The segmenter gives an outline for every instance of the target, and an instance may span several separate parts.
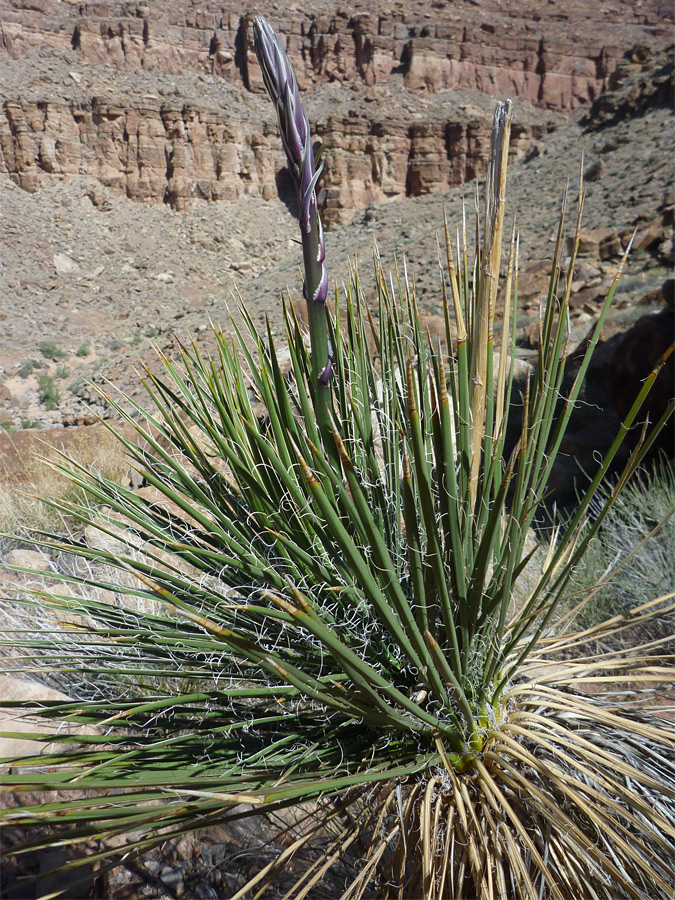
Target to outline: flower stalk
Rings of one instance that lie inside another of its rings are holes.
[[[275,31],[263,16],[256,16],[253,25],[255,48],[266,88],[275,105],[283,144],[291,174],[297,191],[305,277],[302,291],[306,301],[311,348],[312,396],[317,423],[324,438],[330,431],[329,403],[333,353],[329,338],[326,306],[328,279],[325,264],[325,246],[323,230],[317,204],[316,185],[324,164],[318,165],[312,149],[309,124],[301,101],[296,77]]]

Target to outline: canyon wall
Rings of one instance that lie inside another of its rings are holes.
[[[278,3],[260,2],[250,7],[267,14],[287,43],[287,49],[302,88],[360,78],[367,84],[375,84],[398,70],[403,72],[407,90],[426,91],[465,88],[493,94],[503,92],[559,112],[587,104],[600,94],[626,49],[636,43],[667,42],[672,24],[672,8],[658,0],[619,0],[613,3],[600,0],[592,5],[575,0],[562,3],[508,2],[415,2],[386,4],[388,12],[379,12],[380,3],[341,5],[325,1],[312,3],[312,14],[290,4],[281,10]],[[176,74],[187,71],[216,75],[231,81],[241,80],[249,90],[263,89],[260,74],[254,59],[250,14],[242,11],[242,4],[230,2],[109,2],[76,4],[51,0],[4,0],[0,5],[0,49],[14,58],[22,58],[35,49],[75,50],[82,63]]]
[[[664,42],[668,35],[668,14],[653,0],[632,4],[598,2],[596,12],[601,29],[588,28],[588,10],[575,21],[576,0],[565,4],[565,14],[538,10],[539,4],[495,2],[478,7],[472,2],[395,3],[385,15],[375,3],[345,8],[320,0],[309,15],[290,5],[280,11],[275,3],[259,3],[282,35],[306,96],[312,126],[327,150],[320,199],[327,225],[348,221],[358,209],[387,198],[442,190],[483,173],[487,154],[491,102],[458,103],[468,93],[511,95],[517,102],[512,154],[518,157],[553,126],[557,117],[600,97],[626,49],[640,39],[646,47]],[[267,197],[287,191],[273,111],[265,96],[252,44],[252,16],[233,2],[66,3],[55,0],[0,0],[0,72],[3,100],[0,116],[0,168],[25,190],[36,191],[47,179],[87,175],[139,202],[164,202],[179,210],[197,200],[232,200],[248,194]]]
[[[47,177],[86,175],[138,202],[166,202],[176,209],[187,209],[194,200],[235,200],[250,193],[267,199],[280,193],[291,197],[290,181],[283,185],[284,160],[274,119],[254,123],[177,100],[131,107],[110,103],[95,97],[91,101],[67,104],[57,101],[6,100],[0,138],[3,166],[24,190],[35,192]],[[456,117],[411,123],[403,117],[391,116],[386,122],[363,115],[318,117],[314,130],[325,146],[325,166],[319,197],[327,226],[349,220],[356,210],[391,197],[431,193],[465,182],[485,170],[491,123],[488,114],[466,120]],[[514,158],[521,155],[552,126],[542,122],[515,125],[511,153]]]

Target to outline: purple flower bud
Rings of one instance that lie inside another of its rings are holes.
[[[296,184],[301,208],[301,227],[308,232],[310,212],[316,211],[316,181],[318,177],[311,145],[309,124],[302,105],[296,77],[275,31],[263,16],[256,16],[253,25],[255,49],[266,87],[276,107],[282,139],[290,170]]]
[[[321,268],[321,277],[319,285],[316,290],[313,298],[314,302],[325,304],[326,302],[328,290],[328,276],[324,265]]]
[[[317,255],[317,263],[323,263],[325,259],[325,242],[323,228],[322,223],[319,217],[318,222],[319,241]]]
[[[328,356],[326,365],[319,376],[319,383],[325,386],[329,384],[332,371],[333,352],[331,343],[329,339],[328,344]]]

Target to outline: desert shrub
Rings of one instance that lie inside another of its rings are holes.
[[[75,354],[79,357],[84,357],[89,356],[91,351],[88,342],[79,346]]]
[[[79,391],[87,384],[87,380],[85,376],[81,375],[72,380],[68,386],[68,391],[73,394],[78,394]]]
[[[39,342],[38,343],[38,348],[44,357],[50,359],[58,359],[62,358],[66,355],[66,351],[62,348],[53,340],[44,340]]]
[[[590,626],[675,591],[675,477],[669,463],[663,462],[642,472],[620,494],[595,538],[591,541],[580,565],[575,571],[569,587],[576,593],[590,592],[591,597],[579,614],[579,624]],[[599,515],[611,489],[603,486],[592,500],[590,515]]]
[[[294,808],[297,824],[259,852],[257,873],[233,897],[257,896],[291,872],[290,898],[316,893],[327,870],[337,865],[342,898],[667,898],[675,885],[671,848],[675,826],[675,728],[638,704],[628,681],[673,682],[658,665],[658,645],[585,657],[576,631],[559,625],[571,578],[619,495],[613,491],[597,516],[587,517],[591,502],[657,373],[649,376],[573,517],[550,544],[539,574],[514,604],[518,584],[532,558],[531,529],[617,283],[612,287],[570,392],[560,399],[582,195],[569,267],[563,271],[563,225],[557,238],[534,379],[526,384],[518,446],[506,454],[517,293],[517,239],[509,241],[500,345],[494,347],[494,318],[500,268],[510,104],[497,105],[480,245],[471,263],[466,239],[455,249],[446,230],[447,268],[440,286],[447,338],[445,350],[425,336],[408,278],[389,281],[376,259],[377,301],[370,311],[355,275],[329,315],[322,232],[315,191],[318,169],[293,72],[270,26],[258,17],[253,31],[265,83],[276,104],[286,153],[298,194],[311,351],[293,307],[286,305],[286,342],[278,349],[269,330],[259,332],[243,307],[234,338],[215,331],[216,354],[206,359],[196,345],[145,378],[152,409],[108,399],[141,440],[120,439],[156,496],[140,495],[74,463],[60,467],[93,499],[106,505],[100,529],[122,543],[111,551],[46,536],[38,545],[113,568],[116,603],[100,602],[92,574],[63,573],[48,598],[50,609],[79,615],[89,626],[33,636],[28,629],[7,638],[12,652],[29,656],[33,670],[94,678],[114,671],[126,689],[42,706],[19,704],[46,720],[70,719],[107,728],[105,736],[80,737],[66,753],[9,761],[8,789],[76,789],[77,797],[8,813],[25,824],[56,827],[31,847],[134,833],[123,853],[138,852],[187,831]],[[620,478],[624,483],[644,459],[657,428],[632,455]],[[611,700],[583,689],[594,678],[622,693]],[[600,643],[625,625],[621,618],[594,627]],[[61,503],[60,508],[85,524],[91,514],[85,505]],[[116,844],[85,857],[115,863]],[[632,611],[630,621],[648,622],[655,610]],[[280,348],[289,356],[288,371],[280,366]]]
[[[61,399],[59,388],[55,383],[53,377],[47,375],[43,375],[38,377],[38,385],[40,393],[40,400],[48,410],[53,410],[57,409]]]
[[[19,368],[18,373],[21,378],[28,378],[32,373],[36,369],[40,368],[42,364],[34,359],[27,359],[22,362]]]
[[[99,504],[55,467],[61,458],[58,437],[51,437],[52,444],[36,443],[35,449],[27,452],[10,469],[0,466],[0,533],[17,537],[26,537],[40,531],[48,531],[54,534],[81,533],[79,522],[59,507],[65,503],[78,503],[95,511]],[[129,466],[123,448],[112,434],[100,427],[68,431],[68,453],[87,471],[101,474],[113,484],[120,484],[128,476]],[[27,420],[21,427],[38,427],[40,423]]]
[[[645,279],[640,275],[635,275],[633,276],[627,276],[623,278],[617,288],[617,293],[629,293],[631,294],[644,289],[645,283]]]

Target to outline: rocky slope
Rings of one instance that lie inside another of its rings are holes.
[[[0,167],[23,189],[32,193],[57,180],[81,174],[137,202],[165,203],[180,211],[200,201],[233,201],[243,197],[286,198],[291,189],[278,139],[274,112],[266,98],[211,76],[181,76],[178,86],[163,87],[166,76],[141,84],[147,76],[133,75],[134,88],[125,92],[106,68],[86,82],[63,56],[56,56],[37,67],[43,74],[37,78],[43,90],[5,100],[0,127]],[[355,212],[370,204],[392,197],[417,196],[467,182],[484,168],[490,129],[490,101],[483,96],[446,91],[428,97],[412,98],[399,75],[369,89],[357,81],[347,95],[339,85],[323,85],[307,101],[316,136],[324,143],[327,161],[319,198],[327,227],[350,220]],[[512,155],[515,159],[555,126],[559,116],[522,106],[517,113]],[[43,95],[45,78],[60,80],[59,96]],[[36,61],[8,61],[5,71],[17,70],[16,78]]]
[[[256,321],[269,314],[273,329],[280,330],[279,290],[297,295],[301,260],[291,211],[294,203],[270,105],[260,88],[250,50],[250,18],[226,4],[162,4],[68,4],[37,0],[0,0],[0,83],[5,100],[0,125],[0,202],[4,223],[0,264],[0,424],[9,429],[90,423],[110,412],[90,383],[106,379],[136,392],[135,357],[152,358],[151,342],[170,350],[174,335],[208,342],[208,317],[226,325],[232,291],[239,289]],[[291,6],[282,11],[262,3],[288,41],[289,51],[299,69],[313,126],[328,148],[320,192],[326,221],[334,227],[327,237],[329,273],[338,283],[358,256],[368,294],[368,255],[376,238],[387,267],[404,254],[431,326],[440,310],[436,237],[445,203],[451,223],[460,221],[463,196],[471,198],[484,170],[493,98],[468,87],[485,87],[476,73],[452,91],[430,77],[424,89],[411,78],[409,41],[433,60],[481,59],[499,75],[490,83],[496,92],[507,83],[516,96],[509,194],[521,226],[523,354],[537,340],[537,315],[564,178],[574,178],[583,150],[587,169],[586,233],[573,304],[574,337],[583,337],[635,226],[638,232],[620,301],[627,318],[640,296],[658,306],[660,286],[671,264],[672,53],[661,50],[669,15],[654,2],[595,5],[591,11],[569,2],[563,19],[553,3],[540,12],[528,4],[405,3],[385,14],[374,4],[338,9],[325,0],[309,18]],[[574,112],[525,87],[532,65],[519,56],[534,33],[549,48],[559,46],[555,70],[551,51],[539,75],[561,74],[563,44],[588,59],[603,58],[602,80],[582,96],[593,103]],[[449,50],[447,29],[465,21],[459,50]],[[225,46],[233,48],[232,67],[225,66]],[[619,58],[620,46],[641,39]],[[383,63],[385,50],[398,64]]]
[[[142,70],[178,75],[187,72],[216,75],[228,81],[242,81],[246,87],[257,91],[263,87],[252,49],[251,23],[253,11],[269,15],[288,43],[288,51],[303,88],[334,81],[347,82],[356,77],[371,85],[388,78],[396,69],[404,71],[407,89],[435,91],[451,88],[467,88],[489,93],[506,91],[522,99],[558,110],[572,109],[599,96],[628,45],[666,41],[672,9],[660,0],[600,0],[591,6],[580,0],[569,0],[563,5],[523,0],[515,5],[507,0],[486,0],[480,4],[466,0],[425,2],[418,0],[355,2],[338,5],[330,0],[317,0],[309,12],[296,5],[265,1],[254,4],[182,0],[169,4],[154,0],[123,2],[62,3],[57,0],[3,0],[2,46],[13,58],[23,58],[36,49],[75,50],[82,64],[111,66],[122,71]]]
[[[149,359],[151,341],[169,347],[172,334],[207,340],[209,317],[226,325],[232,290],[238,288],[256,319],[268,313],[275,329],[280,324],[278,293],[287,288],[297,296],[301,255],[295,239],[296,226],[284,201],[251,196],[174,211],[166,204],[135,204],[89,174],[48,180],[37,194],[22,191],[9,176],[0,177],[0,202],[4,215],[3,253],[0,257],[0,280],[3,292],[0,344],[0,413],[9,427],[88,422],[103,411],[96,393],[84,380],[109,376],[119,385],[135,390],[134,360],[139,354]],[[639,63],[625,62],[634,69],[599,101],[612,117],[596,128],[586,112],[543,135],[511,169],[508,190],[512,210],[517,209],[521,234],[523,328],[535,335],[539,297],[545,286],[551,235],[555,228],[565,178],[575,179],[582,153],[586,153],[587,191],[583,261],[575,287],[574,318],[579,336],[591,320],[598,299],[606,292],[620,255],[636,225],[638,232],[619,300],[630,311],[633,301],[658,289],[672,263],[671,151],[672,147],[672,66],[668,56],[656,53]],[[339,282],[348,270],[348,260],[358,258],[368,291],[370,249],[376,238],[387,267],[395,252],[406,257],[428,315],[439,313],[437,238],[444,202],[451,222],[459,222],[466,189],[461,186],[416,197],[396,197],[385,203],[373,203],[327,235],[329,274]],[[471,93],[473,107],[487,111],[490,101]],[[337,91],[328,84],[316,93]],[[333,105],[340,116],[339,96]],[[364,150],[360,160],[372,159]]]

